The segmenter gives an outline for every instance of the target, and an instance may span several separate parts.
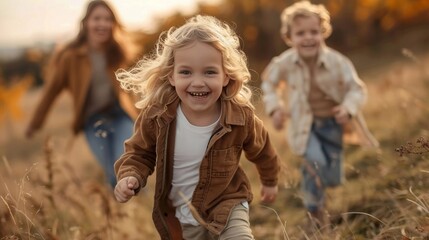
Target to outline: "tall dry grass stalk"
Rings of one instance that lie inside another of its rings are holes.
[[[130,239],[127,232],[131,226],[122,229],[118,223],[129,216],[118,207],[113,198],[112,190],[103,182],[91,181],[80,179],[74,171],[68,160],[64,161],[58,161],[62,157],[56,149],[54,138],[47,137],[44,143],[42,163],[43,161],[43,168],[35,168],[38,164],[33,165],[18,182],[16,186],[9,182],[16,177],[10,164],[6,157],[3,157],[3,162],[5,174],[0,174],[0,179],[3,183],[5,189],[0,192],[0,204],[4,206],[0,210],[0,239],[41,239],[53,240],[58,239],[74,240],[87,239],[105,239],[109,240],[122,239]],[[4,179],[4,175],[8,177],[8,180]],[[133,223],[139,225],[141,223]]]
[[[53,148],[53,144],[50,136],[48,136],[45,141],[44,148],[45,160],[46,166],[45,164],[47,175],[47,180],[45,184],[46,189],[48,190],[47,197],[52,207],[55,209],[57,208],[56,205],[54,197],[54,175],[52,157]]]
[[[273,208],[260,204],[258,205],[261,207],[270,210],[271,212],[275,214],[277,220],[280,225],[281,232],[285,240],[290,240],[290,238],[287,232],[286,227],[286,220],[284,224],[282,220],[280,217],[280,216],[277,211]]]
[[[29,173],[33,170],[34,164],[20,180],[12,189],[18,191],[11,191],[3,176],[0,176],[1,179],[4,184],[5,194],[0,197],[8,212],[0,212],[4,219],[10,218],[14,224],[2,224],[0,228],[0,233],[8,238],[31,239],[45,239],[43,236],[43,231],[40,230],[40,225],[36,219],[35,212],[29,209],[39,209],[41,204],[28,192],[26,190],[26,184],[29,183]],[[3,158],[5,165],[9,165],[7,159]],[[10,173],[12,176],[12,170],[9,168]]]

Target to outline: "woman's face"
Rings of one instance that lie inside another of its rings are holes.
[[[90,14],[87,20],[86,27],[88,38],[89,44],[94,47],[99,47],[108,42],[112,35],[112,31],[114,23],[112,14],[106,7],[102,6],[96,6]]]

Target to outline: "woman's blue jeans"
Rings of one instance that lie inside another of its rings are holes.
[[[342,183],[343,175],[342,165],[343,157],[343,150],[342,137],[343,131],[341,126],[336,122],[334,118],[315,118],[313,122],[311,131],[306,151],[304,155],[304,160],[302,166],[302,177],[301,190],[303,194],[303,199],[305,207],[311,212],[315,212],[323,208],[325,195],[325,188],[337,186]]]
[[[89,118],[84,127],[85,135],[91,150],[104,170],[108,183],[114,188],[116,184],[116,178],[114,170],[114,163],[124,152],[124,141],[131,137],[133,130],[133,122],[129,116],[122,110],[117,103],[113,108],[105,112],[94,114]]]

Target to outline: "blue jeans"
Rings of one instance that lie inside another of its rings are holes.
[[[95,114],[91,116],[85,124],[84,129],[85,135],[91,150],[104,170],[108,183],[114,188],[116,184],[116,178],[114,170],[114,163],[124,152],[124,141],[130,137],[131,137],[133,130],[133,122],[127,114],[120,108],[119,104],[117,104],[113,107],[105,112]]]
[[[337,186],[342,183],[343,175],[342,167],[343,155],[342,135],[343,131],[341,126],[336,122],[334,118],[315,118],[313,122],[311,131],[306,151],[304,155],[304,160],[302,166],[302,177],[301,190],[303,194],[303,200],[305,206],[311,213],[323,208],[324,202],[325,188]]]

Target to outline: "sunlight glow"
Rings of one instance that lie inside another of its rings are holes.
[[[79,21],[89,0],[36,0],[15,0],[13,1],[0,1],[0,34],[0,47],[9,46],[21,46],[48,41],[62,41],[76,35],[78,28]],[[155,29],[159,20],[168,15],[178,11],[184,14],[191,14],[196,11],[198,2],[203,2],[213,4],[217,4],[221,0],[117,0],[110,0],[111,5],[115,8],[119,18],[129,30],[144,30],[149,31]]]

